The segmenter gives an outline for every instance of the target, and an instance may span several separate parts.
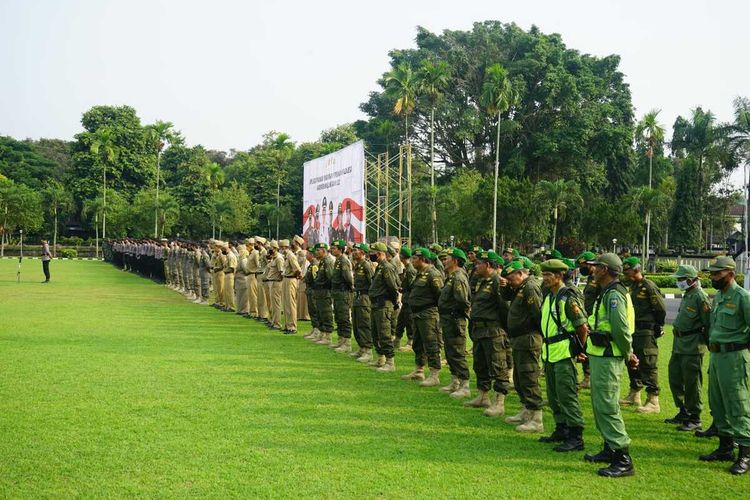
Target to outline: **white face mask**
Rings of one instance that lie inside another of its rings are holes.
[[[677,286],[680,290],[684,291],[690,288],[691,284],[687,280],[676,281]]]

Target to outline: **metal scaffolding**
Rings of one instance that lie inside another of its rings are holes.
[[[365,172],[365,215],[368,241],[377,241],[383,238],[389,240],[395,236],[403,244],[411,246],[412,242],[411,226],[412,202],[412,163],[411,144],[399,145],[399,151],[396,156],[392,156],[387,152],[374,155],[366,151]]]

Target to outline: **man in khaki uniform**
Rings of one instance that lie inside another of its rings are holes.
[[[222,309],[225,307],[224,300],[224,258],[222,250],[223,242],[215,241],[212,248],[212,259],[213,281],[215,293],[213,308]]]
[[[310,320],[307,301],[306,286],[304,279],[300,279],[298,282],[297,305],[297,320]],[[304,239],[298,235],[296,235],[292,243],[294,253],[296,256],[302,278],[305,275],[307,267],[307,260],[306,256],[307,252],[304,245]]]
[[[283,278],[282,287],[284,318],[284,334],[293,334],[297,332],[297,292],[299,280],[301,276],[301,272],[296,254],[289,248],[290,243],[289,240],[281,240],[280,245],[281,250],[280,254],[284,257],[283,270]]]
[[[257,277],[259,273],[260,263],[260,258],[258,250],[255,247],[255,238],[250,238],[246,240],[246,246],[249,253],[247,259],[247,278],[248,300],[248,318],[258,318],[258,288]]]
[[[247,280],[248,272],[248,258],[249,254],[245,245],[241,243],[237,243],[238,257],[238,263],[234,280],[235,295],[236,311],[239,316],[246,316],[249,314],[249,305]]]
[[[270,328],[281,330],[281,315],[283,311],[282,298],[282,284],[283,276],[284,258],[279,250],[279,243],[275,240],[271,240],[271,252],[269,255],[269,262],[267,268],[267,282],[269,285],[269,290],[271,309]]]
[[[267,322],[269,317],[269,298],[267,292],[265,279],[267,272],[267,258],[266,239],[256,235],[255,240],[256,244],[255,247],[258,252],[259,258],[259,267],[256,275],[256,279],[258,286],[258,320]]]
[[[225,256],[223,272],[224,270],[224,310],[227,312],[233,312],[235,308],[234,285],[234,277],[237,266],[237,258],[231,249],[229,243],[225,243],[222,252]]]

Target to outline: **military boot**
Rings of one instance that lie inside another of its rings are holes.
[[[401,352],[412,352],[412,340],[410,339],[408,339],[406,344],[398,349],[400,353]]]
[[[349,338],[341,338],[339,344],[334,350],[335,352],[340,353],[345,353],[351,351],[351,339]]]
[[[737,459],[734,463],[729,470],[732,474],[737,475],[742,475],[746,473],[750,470],[750,447],[746,446],[739,446],[739,454]]]
[[[332,333],[330,332],[321,332],[321,334],[319,338],[315,343],[319,345],[330,345]]]
[[[732,437],[724,436],[719,436],[719,447],[711,453],[699,456],[699,460],[708,462],[717,461],[734,461],[734,441]]]
[[[583,427],[568,427],[565,440],[561,443],[553,448],[553,451],[560,452],[581,451],[584,449],[583,432]]]
[[[665,419],[663,423],[672,424],[681,424],[688,420],[690,416],[685,408],[680,408],[679,412],[673,417]]]
[[[439,377],[440,369],[429,368],[429,376],[423,381],[418,384],[422,387],[434,387],[439,385],[440,381]]]
[[[386,361],[385,355],[380,355],[376,358],[372,357],[374,358],[368,363],[368,367],[369,366],[377,368],[381,367],[385,365]]]
[[[542,437],[538,439],[538,442],[543,443],[559,443],[565,441],[567,437],[567,425],[563,423],[557,423],[555,429],[551,435]]]
[[[660,407],[658,395],[652,394],[648,394],[646,404],[637,408],[636,407],[636,412],[645,414],[660,413]]]
[[[629,448],[623,448],[622,450],[613,450],[613,460],[608,467],[599,469],[598,474],[605,477],[614,477],[612,478],[621,477],[632,476],[635,472],[632,460],[629,454]]]
[[[393,357],[386,359],[383,365],[377,368],[376,371],[381,373],[385,373],[394,372],[396,368],[395,367],[395,362]]]
[[[355,359],[359,358],[361,356],[363,352],[363,348],[359,347],[357,351],[353,351],[348,353],[349,356]]]
[[[458,387],[458,382],[459,384],[457,377],[451,375],[451,380],[449,384],[449,385],[439,388],[440,392],[444,393],[449,394],[455,391]]]
[[[360,357],[357,358],[356,361],[362,363],[368,363],[373,360],[372,359],[372,350],[368,348],[364,348]]]
[[[303,338],[308,340],[313,338],[315,335],[317,329],[313,327]]]
[[[589,454],[584,454],[584,460],[589,462],[596,463],[609,463],[613,460],[614,452],[611,448],[608,443],[605,442],[602,450],[598,453],[593,455]]]
[[[687,421],[686,419],[681,425],[676,428],[679,431],[688,432],[697,431],[702,429],[702,424],[700,418],[689,417]]]
[[[534,410],[529,412],[530,418],[525,422],[517,426],[515,430],[519,432],[532,433],[544,432],[543,421],[543,414],[542,410]]]
[[[407,374],[401,376],[401,379],[409,381],[411,380],[418,381],[425,381],[424,371],[424,367],[416,366],[414,370]]]
[[[714,437],[718,436],[718,431],[714,423],[712,422],[708,429],[704,430],[699,430],[695,431],[694,436],[701,438],[707,438]]]
[[[530,417],[530,413],[526,408],[522,408],[520,412],[515,415],[507,417],[505,420],[506,423],[513,424],[522,424],[526,422]]]
[[[641,389],[630,389],[628,396],[624,399],[620,400],[619,403],[622,406],[630,406],[632,405],[636,407],[641,407],[641,397],[640,399]]]
[[[469,401],[464,402],[464,407],[483,408],[489,408],[490,404],[488,396],[488,391],[479,390],[479,393],[477,397]]]
[[[313,332],[313,336],[308,339],[314,343],[321,339],[322,333],[319,329],[315,328]]]
[[[328,345],[329,349],[336,349],[342,345],[345,340],[345,338],[339,335],[336,340],[331,339]]]
[[[505,408],[504,404],[505,398],[505,394],[497,392],[495,394],[495,398],[492,403],[491,406],[484,411],[483,414],[488,417],[496,417],[504,415]]]
[[[462,380],[458,379],[458,388],[454,392],[450,393],[450,397],[460,399],[471,396],[469,384],[469,380]]]

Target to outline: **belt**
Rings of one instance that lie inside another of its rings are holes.
[[[697,329],[691,330],[683,332],[676,330],[673,331],[675,337],[682,338],[680,337],[685,337],[701,333],[704,331],[702,327]]]
[[[295,278],[297,277],[294,275],[290,275],[288,276],[284,276],[284,278],[290,278],[288,279]]]
[[[750,344],[730,343],[710,343],[708,347],[710,352],[718,353],[721,352],[733,352],[745,350],[750,348]]]
[[[493,321],[475,320],[471,320],[471,323],[473,327],[502,327],[500,321]]]
[[[436,309],[437,307],[436,305],[428,304],[429,305],[419,306],[410,305],[410,310],[412,314],[417,314],[421,312],[426,311],[430,309]]]
[[[653,330],[654,326],[654,322],[636,321],[635,325],[637,329],[646,329]]]
[[[544,337],[543,339],[544,343],[548,345],[557,343],[561,342],[570,338],[570,335],[566,333],[562,333],[549,337]]]

